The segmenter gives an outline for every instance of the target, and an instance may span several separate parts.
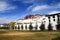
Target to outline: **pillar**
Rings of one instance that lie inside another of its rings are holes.
[[[42,24],[43,23],[37,23],[37,30],[41,30],[40,27]]]
[[[45,19],[45,24],[44,22],[45,28],[45,30],[48,30],[49,22],[49,20],[47,16]]]
[[[29,25],[31,24],[27,24],[27,29],[25,30],[29,30]]]
[[[58,24],[55,22],[52,23],[52,28],[53,30],[57,30],[56,25]]]
[[[36,25],[37,24],[33,23],[32,24],[33,29],[31,30],[36,30]]]
[[[16,30],[18,30],[18,23],[16,26]]]
[[[26,30],[26,24],[23,24],[23,30]]]
[[[57,20],[59,20],[57,19],[57,15],[55,15],[55,18],[53,18],[53,16],[50,17],[50,20],[51,22],[50,22],[53,30],[57,30],[56,24],[57,25]],[[54,19],[55,19],[55,20]]]
[[[22,27],[21,29],[22,25],[20,24],[19,26],[19,30],[22,30]]]

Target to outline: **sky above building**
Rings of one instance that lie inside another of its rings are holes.
[[[16,21],[21,18],[27,15],[32,14],[42,14],[42,15],[55,13],[58,12],[60,12],[60,0],[0,0],[0,23],[7,23],[12,21]]]

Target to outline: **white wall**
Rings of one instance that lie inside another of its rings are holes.
[[[48,26],[49,26],[49,20],[48,17],[42,16],[41,18],[38,17],[38,18],[35,19],[24,20],[24,22],[22,22],[23,26],[24,27],[23,30],[29,30],[29,26],[30,24],[29,24],[30,22],[32,22],[33,29],[32,30],[35,30],[35,28],[37,24],[37,30],[40,30],[40,27],[42,24],[43,23],[45,25],[45,30],[48,30]],[[53,29],[53,30],[58,30],[56,29],[57,22],[58,20],[57,20],[58,18],[57,18],[57,15],[55,15],[55,18],[53,18],[53,16],[50,17],[50,22]],[[27,29],[25,27],[27,25]],[[27,24],[24,24],[24,23],[27,23]],[[56,20],[54,21],[54,19]],[[20,27],[22,26],[20,25]],[[43,20],[44,19],[44,20]],[[28,22],[29,22],[29,23]],[[21,30],[21,29],[20,29]]]

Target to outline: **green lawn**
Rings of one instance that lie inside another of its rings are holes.
[[[38,32],[32,31],[34,32],[24,31],[26,32],[20,31],[14,31],[4,30],[2,31],[1,29],[0,34],[0,40],[53,40],[51,39],[55,40],[55,38],[59,37],[60,38],[60,32],[58,31],[59,32],[55,31],[42,31]],[[59,39],[59,40],[60,40],[60,39]]]

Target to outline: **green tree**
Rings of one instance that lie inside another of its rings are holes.
[[[60,24],[57,25],[57,30],[60,30]]]
[[[9,26],[11,30],[16,28],[15,27],[16,22],[11,22],[10,21]]]
[[[43,23],[40,27],[40,28],[42,31],[45,30],[44,24]]]
[[[52,30],[52,27],[50,23],[49,24],[48,29],[49,31]]]
[[[36,25],[35,29],[37,30],[38,25]]]
[[[30,24],[29,27],[30,31],[31,31],[33,27],[32,28],[32,24]]]
[[[21,27],[22,31],[23,29],[23,24]]]

